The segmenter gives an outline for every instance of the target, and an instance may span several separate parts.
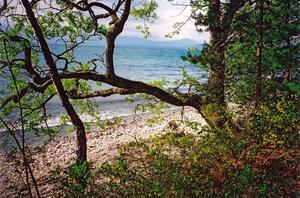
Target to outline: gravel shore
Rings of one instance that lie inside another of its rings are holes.
[[[104,131],[93,130],[87,134],[88,160],[95,165],[100,165],[105,162],[112,160],[117,153],[119,148],[124,144],[129,142],[148,138],[152,136],[168,132],[168,124],[172,121],[180,121],[182,118],[182,110],[180,109],[167,111],[162,114],[163,120],[157,123],[150,123],[145,121],[152,115],[148,114],[143,114],[135,116],[129,116],[122,119],[123,120],[119,125]],[[39,184],[41,191],[48,194],[49,187],[42,181],[49,175],[50,171],[58,167],[66,167],[74,163],[76,155],[75,154],[77,146],[75,133],[70,133],[62,132],[46,144],[44,144],[44,139],[39,138],[30,145],[32,155],[31,164],[35,176]],[[3,192],[0,197],[6,197],[15,196],[15,189],[22,191],[21,187],[24,186],[24,174],[22,170],[22,166],[18,165],[18,160],[6,161],[9,157],[6,155],[8,152],[7,147],[5,151],[0,153],[0,192]],[[191,108],[185,108],[183,112],[183,118],[200,123],[201,125],[205,125],[204,119],[199,115],[195,109]],[[191,129],[181,126],[180,130],[187,132]]]

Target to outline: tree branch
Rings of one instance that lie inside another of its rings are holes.
[[[68,3],[73,6],[77,9],[83,11],[91,11],[92,6],[93,7],[96,7],[101,8],[107,11],[109,13],[96,16],[98,15],[94,16],[97,18],[106,18],[110,16],[114,19],[112,20],[117,20],[118,18],[117,13],[116,15],[116,10],[114,10],[108,6],[100,2],[95,2],[87,3],[87,1],[86,0],[80,1],[76,3],[75,3],[70,0],[64,0]],[[80,6],[81,2],[84,6]]]
[[[69,97],[69,98],[74,99],[84,99],[98,97],[107,97],[115,94],[124,95],[134,94],[137,93],[136,90],[129,89],[117,88],[113,88],[105,90],[100,90],[89,93],[83,93],[69,92],[67,93]]]
[[[6,9],[8,5],[7,0],[3,0],[3,4],[1,8],[0,6],[0,14]]]
[[[207,103],[207,101],[202,99],[199,95],[192,93],[184,94],[178,93],[174,95],[154,86],[152,86],[143,82],[130,80],[115,75],[113,76],[108,76],[99,74],[95,72],[83,71],[84,72],[68,73],[61,73],[59,77],[63,79],[66,78],[74,78],[78,79],[91,80],[106,83],[112,86],[117,87],[123,89],[110,90],[110,92],[115,91],[120,91],[123,95],[133,93],[144,93],[155,97],[165,102],[178,106],[190,106],[195,108],[199,110],[201,106]]]

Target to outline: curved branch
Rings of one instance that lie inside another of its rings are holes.
[[[2,110],[8,103],[12,101],[16,103],[20,101],[19,100],[26,96],[26,95],[30,90],[30,89],[35,91],[36,92],[40,93],[44,93],[44,92],[52,83],[52,81],[49,76],[49,79],[44,83],[40,85],[37,85],[32,83],[28,83],[28,85],[24,88],[19,91],[20,92],[19,95],[16,94],[9,96],[5,99],[3,101],[0,106],[0,110]]]
[[[28,85],[27,87],[26,87],[18,92],[20,93],[18,94],[12,95],[8,97],[2,102],[0,106],[0,110],[2,110],[9,102],[14,101],[16,103],[28,93],[29,87]]]
[[[3,4],[1,8],[0,6],[0,14],[6,9],[8,5],[7,0],[3,0]]]
[[[195,108],[199,110],[202,105],[207,104],[207,101],[202,99],[199,95],[192,93],[183,94],[179,93],[175,94],[174,95],[165,91],[164,90],[154,86],[152,86],[143,82],[130,80],[117,76],[116,75],[112,76],[102,75],[95,72],[83,71],[84,72],[68,73],[61,73],[60,76],[61,79],[74,78],[87,80],[91,80],[106,83],[117,88],[121,88],[123,89],[110,90],[110,92],[114,91],[118,91],[124,95],[127,93],[129,94],[136,93],[144,93],[155,97],[163,101],[173,105],[180,106],[190,106]]]
[[[66,0],[66,2],[73,6],[77,9],[83,11],[91,11],[92,6],[93,7],[96,7],[101,8],[107,11],[109,13],[103,14],[98,16],[98,18],[106,18],[110,16],[114,19],[112,20],[116,20],[118,17],[116,13],[116,10],[114,10],[108,6],[100,2],[95,2],[87,3],[87,1],[80,1],[76,3],[75,3],[70,0]],[[85,6],[80,6],[81,3],[85,4],[83,5]]]
[[[69,97],[69,98],[74,99],[84,99],[98,97],[106,97],[117,94],[122,95],[126,95],[133,94],[137,93],[136,90],[129,89],[117,88],[112,88],[110,89],[104,90],[100,90],[89,93],[83,93],[69,92],[67,93]]]
[[[118,35],[123,31],[125,23],[129,17],[131,5],[131,0],[125,0],[124,10],[122,15],[120,19],[114,22],[112,27],[111,27],[107,33],[106,38],[106,48],[105,55],[106,59],[105,63],[106,67],[106,75],[109,76],[115,76],[114,67],[114,62],[113,58],[115,46],[115,41]]]

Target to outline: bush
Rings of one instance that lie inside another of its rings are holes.
[[[296,188],[297,176],[299,171],[294,164],[299,164],[299,160],[295,156],[300,153],[296,150],[286,149],[277,150],[263,149],[259,144],[251,144],[249,140],[244,137],[229,131],[212,131],[201,139],[196,136],[170,133],[147,141],[142,141],[128,144],[122,150],[114,163],[102,165],[100,172],[110,180],[103,184],[105,187],[107,195],[125,197],[219,197],[262,196],[297,196]]]
[[[100,191],[99,186],[96,186],[95,182],[95,178],[91,170],[91,164],[87,162],[83,161],[84,162],[78,162],[71,166],[67,168],[63,169],[64,168],[59,168],[53,173],[54,177],[55,178],[51,178],[56,182],[55,196],[58,197],[83,197],[81,198],[93,197],[98,196]]]
[[[300,114],[295,104],[289,101],[281,101],[272,106],[261,106],[254,112],[246,125],[248,132],[253,136],[255,140],[262,144],[266,146],[275,147],[290,147],[299,144],[300,126]]]
[[[89,163],[82,163],[76,164],[60,172],[58,190],[64,197],[294,197],[298,196],[300,168],[299,147],[299,122],[300,116],[295,105],[291,102],[283,100],[270,107],[262,105],[251,114],[244,117],[246,121],[241,122],[243,127],[240,131],[234,131],[227,128],[220,130],[213,130],[205,128],[199,129],[195,123],[187,122],[185,123],[199,134],[190,134],[170,132],[160,136],[129,143],[121,148],[118,155],[113,162],[103,164],[100,168],[92,169]],[[176,124],[170,123],[170,131],[176,130]]]

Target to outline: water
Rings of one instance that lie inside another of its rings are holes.
[[[180,79],[182,75],[182,72],[180,68],[184,66],[188,73],[197,76],[203,74],[203,71],[201,71],[194,65],[189,64],[186,62],[182,61],[181,56],[186,54],[186,48],[151,47],[140,47],[122,46],[120,47],[116,47],[114,59],[115,67],[115,71],[117,75],[134,80],[141,80],[146,82],[155,80],[163,78],[173,81]],[[78,61],[85,62],[94,59],[98,55],[102,55],[104,52],[104,47],[100,45],[101,46],[91,45],[83,45],[78,48],[75,52],[75,57]],[[55,47],[53,45],[52,48],[57,52],[61,52],[63,47],[59,45]],[[96,70],[100,72],[104,71],[104,66],[101,66]]]
[[[122,46],[116,48],[115,55],[115,71],[117,75],[133,80],[140,80],[144,82],[147,82],[164,78],[173,82],[182,78],[182,74],[181,67],[184,67],[188,73],[194,76],[200,76],[206,72],[200,70],[194,65],[189,64],[181,60],[181,56],[186,55],[186,48],[152,47],[138,47]],[[124,97],[115,95],[105,98],[97,98],[95,99],[99,105],[102,117],[107,118],[132,114],[134,107],[142,101],[137,101],[131,104],[124,101]],[[88,45],[82,45],[75,52],[75,56],[78,61],[86,62],[94,58],[98,55],[104,54],[104,46]],[[60,114],[64,113],[64,109],[62,108],[60,100],[58,98],[54,98],[47,106],[48,111],[54,118],[59,116]],[[51,46],[54,51],[59,52],[64,48],[61,45]],[[104,71],[104,67],[103,65],[96,69],[100,72]],[[57,123],[57,118],[52,121]],[[43,63],[42,59],[41,63]]]

